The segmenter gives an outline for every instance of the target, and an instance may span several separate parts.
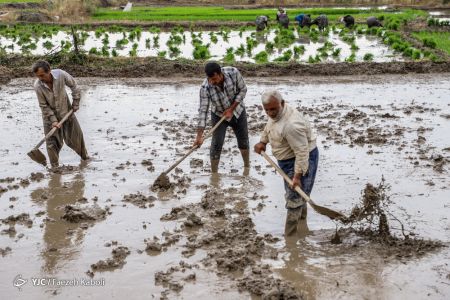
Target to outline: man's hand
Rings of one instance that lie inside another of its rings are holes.
[[[261,154],[262,151],[266,151],[266,144],[261,142],[259,143],[258,143],[254,146],[254,150],[257,154]]]
[[[193,145],[193,147],[197,147],[200,148],[204,141],[203,135],[204,131],[204,128],[198,128],[197,131],[197,135]]]
[[[77,105],[73,105],[72,108],[74,113],[79,110],[79,106]]]
[[[61,124],[60,126],[58,122],[53,122],[52,125],[52,127],[55,127],[59,129],[60,127],[61,129]]]
[[[302,189],[301,180],[300,181],[301,175],[299,173],[295,173],[295,174],[292,179],[293,182],[291,186],[292,187],[290,188],[295,190],[296,185],[297,186],[301,189]]]
[[[203,143],[204,140],[202,136],[196,138],[194,143],[193,146],[194,147],[196,147],[200,148]]]
[[[229,121],[230,121],[233,116],[234,107],[229,107],[231,108],[226,109],[223,114],[224,117],[225,115],[226,120]]]

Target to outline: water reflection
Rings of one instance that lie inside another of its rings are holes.
[[[43,271],[50,274],[55,273],[67,262],[73,259],[78,251],[78,247],[82,242],[84,236],[84,232],[79,226],[79,224],[71,224],[61,219],[63,214],[65,205],[72,205],[76,203],[78,199],[83,198],[85,189],[85,180],[82,173],[78,173],[70,180],[67,183],[62,180],[65,175],[57,174],[51,174],[47,187],[38,189],[31,193],[32,201],[36,203],[45,203],[48,220],[44,226],[44,234],[43,238],[44,244],[42,248],[41,255],[43,258]]]

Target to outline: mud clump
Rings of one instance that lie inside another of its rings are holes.
[[[146,167],[148,171],[153,172],[155,171],[155,168],[152,161],[150,159],[144,160],[146,159],[142,160],[141,164]]]
[[[5,177],[7,178],[2,178],[0,179],[0,183],[11,183],[15,181],[15,178],[13,177]]]
[[[40,172],[36,172],[38,173],[31,173],[30,178],[30,180],[34,182],[34,181],[38,182],[45,178],[44,174]]]
[[[157,200],[157,198],[153,196],[146,196],[140,193],[136,194],[132,194],[126,195],[124,196],[122,201],[125,202],[131,203],[136,206],[140,208],[149,208],[154,206],[153,202]]]
[[[107,207],[104,209],[101,208],[96,204],[92,206],[70,205],[66,205],[64,208],[64,213],[61,218],[71,223],[79,223],[85,221],[96,221],[105,219],[107,214],[108,214],[109,208]]]
[[[2,248],[0,248],[0,255],[3,257],[11,253],[12,251],[13,250],[9,247],[5,247],[4,249]]]
[[[185,226],[189,227],[200,226],[204,224],[200,217],[193,213],[189,214],[185,222],[184,223]]]
[[[267,268],[262,270],[260,269],[252,270],[252,274],[247,276],[243,278],[238,281],[238,287],[241,292],[246,290],[264,299],[270,300],[287,299],[303,299],[291,285],[286,282],[282,281],[281,279],[277,279],[270,275],[264,273],[269,273],[268,270],[268,265]]]
[[[204,163],[202,159],[198,159],[194,158],[190,160],[190,167],[193,168],[202,168],[204,165]]]
[[[124,264],[125,266],[126,260],[125,262],[126,257],[130,254],[129,248],[124,246],[120,246],[112,250],[112,258],[109,258],[105,260],[101,260],[96,263],[91,265],[91,272],[87,271],[90,276],[93,276],[93,272],[100,271],[100,272],[105,271],[110,271],[123,267]]]
[[[152,191],[163,190],[167,190],[171,188],[172,186],[172,184],[171,184],[168,176],[164,173],[162,173],[155,181],[153,185],[152,186]]]
[[[1,186],[0,187],[0,195],[8,191],[8,189]]]
[[[33,224],[33,222],[30,218],[29,214],[25,213],[23,213],[16,216],[12,215],[4,219],[1,219],[0,221],[4,224],[8,225],[13,226],[16,224],[18,224],[26,226],[29,228],[31,228]]]

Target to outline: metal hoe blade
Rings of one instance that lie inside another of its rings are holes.
[[[44,154],[38,149],[34,149],[27,153],[27,154],[31,159],[38,163],[43,165],[44,166],[48,165],[47,164],[46,158]]]

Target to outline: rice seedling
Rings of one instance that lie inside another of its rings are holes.
[[[273,53],[274,49],[274,44],[271,42],[267,42],[265,46],[265,51],[268,53]]]
[[[100,55],[100,54],[97,48],[96,47],[92,47],[89,51],[89,54],[92,55]]]
[[[305,53],[306,50],[304,45],[299,45],[301,46],[294,46],[293,48],[294,54],[294,58],[298,58]]]
[[[258,63],[266,63],[268,62],[268,58],[269,56],[267,52],[266,51],[262,51],[258,53],[257,53],[254,58],[255,62]]]
[[[356,44],[354,41],[350,46],[352,47],[350,47],[352,51],[356,51],[360,49],[359,48]]]
[[[51,50],[54,46],[52,42],[50,41],[46,41],[43,43],[43,47],[48,50]]]
[[[215,44],[218,42],[218,39],[216,35],[212,32],[209,33],[211,42]]]
[[[105,57],[109,57],[110,55],[109,51],[109,47],[108,47],[104,45],[101,49],[101,55]]]
[[[351,53],[351,55],[344,60],[347,62],[354,62],[356,61],[356,57],[355,53]]]
[[[132,49],[129,52],[130,57],[136,57],[137,55],[137,51],[138,45],[139,44],[135,43],[132,45]]]
[[[235,58],[234,49],[233,47],[229,47],[231,48],[227,48],[226,53],[223,59],[224,62],[229,64],[233,64],[235,62]]]
[[[165,58],[167,54],[167,51],[160,51],[157,53],[158,57],[163,58]]]
[[[169,48],[169,53],[170,57],[178,57],[181,53],[181,51],[178,46],[174,45],[171,45],[167,48]]]
[[[284,51],[282,55],[274,59],[274,61],[281,62],[286,62],[290,60],[291,60],[293,54],[292,50],[288,49],[289,50]]]
[[[235,55],[240,56],[242,58],[245,54],[245,46],[242,44],[236,49],[235,54]]]
[[[197,44],[194,46],[193,55],[194,59],[199,60],[199,59],[206,60],[204,59],[209,59],[211,56],[209,49],[209,44],[205,45]]]
[[[333,50],[332,55],[332,56],[336,58],[337,56],[338,58],[341,52],[341,48],[337,48]]]
[[[371,53],[367,53],[363,56],[363,60],[366,61],[373,61],[374,57],[375,56]]]
[[[155,49],[159,48],[159,36],[157,35],[153,37],[153,42],[154,48],[157,48]]]

